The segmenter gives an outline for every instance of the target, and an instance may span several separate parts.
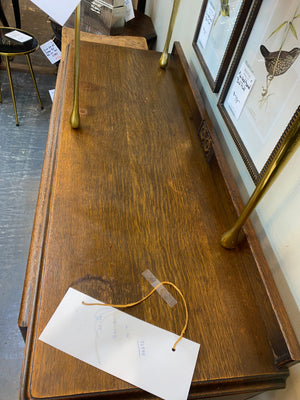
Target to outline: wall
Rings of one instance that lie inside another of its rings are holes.
[[[261,201],[251,219],[260,241],[286,308],[299,340],[300,340],[300,277],[299,270],[300,248],[300,218],[299,214],[300,194],[300,150],[299,148]],[[228,161],[245,202],[247,201],[254,188],[253,182],[219,113],[217,108],[218,94],[213,94],[200,67],[198,60],[192,47],[192,43],[201,7],[202,0],[182,0],[172,38],[170,49],[174,40],[180,41],[189,64],[196,80],[200,81],[205,93],[208,94],[208,104],[216,118],[216,127]],[[158,51],[162,50],[166,35],[173,2],[172,0],[147,0],[146,13],[151,17],[158,35],[157,46]],[[267,393],[254,397],[258,400],[291,400],[300,399],[300,364],[290,368],[290,376],[288,380],[286,389]]]

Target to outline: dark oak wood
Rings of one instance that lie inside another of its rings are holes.
[[[146,39],[144,37],[132,36],[110,36],[94,34],[86,32],[80,32],[80,42],[89,42],[100,43],[110,45],[115,45],[121,47],[135,48],[136,49],[147,50],[148,48]],[[75,37],[75,32],[74,28],[64,27],[62,29],[62,44],[61,48],[62,54],[63,59],[66,46],[73,41]]]
[[[122,34],[128,36],[133,36],[144,37],[147,41],[149,49],[153,49],[156,42],[157,36],[154,26],[150,17],[144,14],[138,10],[134,10],[135,18],[129,21],[125,25],[124,30]]]
[[[157,38],[157,35],[154,26],[150,17],[137,10],[134,10],[135,18],[125,23],[124,29],[117,33],[117,35],[113,34],[114,37],[118,35],[128,38],[129,37],[135,38],[139,40],[143,38],[147,41],[147,46],[151,49],[153,49]],[[53,31],[55,35],[56,44],[60,47],[62,39],[62,32],[63,28],[73,28],[75,24],[75,12],[72,15],[64,27],[63,27],[58,24],[54,21],[50,20]],[[96,27],[92,27],[88,24],[83,24],[81,35],[83,35],[88,32],[95,33],[94,37],[101,36],[97,30]],[[102,32],[104,37],[107,35]],[[97,28],[101,31],[101,27]],[[87,32],[84,32],[85,29]]]
[[[81,127],[75,131],[70,128],[69,120],[72,107],[73,47],[68,47],[60,68],[54,103],[25,285],[31,288],[29,299],[23,306],[27,307],[28,325],[20,388],[20,399],[102,398],[125,399],[144,399],[152,396],[118,379],[81,362],[39,341],[38,337],[70,286],[106,302],[125,303],[140,299],[151,288],[141,274],[147,267],[161,280],[171,280],[182,290],[188,302],[190,317],[186,337],[201,344],[189,399],[217,398],[242,400],[266,390],[283,388],[288,374],[286,364],[299,360],[299,346],[250,223],[245,228],[247,239],[238,250],[228,251],[219,245],[220,236],[235,220],[242,203],[199,93],[192,80],[180,44],[176,45],[167,70],[158,68],[159,53],[86,42],[81,47],[80,103]],[[171,310],[158,295],[150,301],[128,311],[132,315],[179,334],[184,320],[184,310],[180,303]],[[208,164],[203,153],[198,133],[205,122],[215,154]]]

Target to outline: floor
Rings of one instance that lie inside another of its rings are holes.
[[[23,339],[17,324],[22,291],[36,203],[52,104],[48,90],[55,88],[56,75],[36,74],[37,83],[43,104],[45,109],[40,108],[29,73],[13,71],[13,79],[20,126],[16,126],[6,71],[0,69],[0,77],[2,92],[2,104],[0,104],[0,389],[0,400],[17,400],[20,374],[24,345]]]
[[[26,63],[26,57],[16,57],[12,62],[12,76],[15,92],[20,126],[16,127],[9,84],[3,62],[0,66],[0,78],[2,94],[2,104],[0,104],[0,390],[0,400],[18,400],[19,381],[24,345],[23,339],[17,324],[20,304],[30,242],[36,203],[52,104],[48,90],[55,88],[56,74],[56,67],[51,65],[39,48],[31,57],[34,70],[48,74],[35,74],[44,109],[40,108],[30,75],[26,72],[19,72],[19,65]],[[51,39],[53,33],[47,15],[41,11],[29,0],[20,1],[22,29],[26,30],[35,35],[41,44]],[[11,1],[1,2],[10,25],[14,27],[14,20]],[[25,64],[23,70],[28,71]]]

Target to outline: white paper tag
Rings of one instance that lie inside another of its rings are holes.
[[[134,18],[135,18],[134,10],[132,2],[132,0],[125,0],[126,13],[125,20],[127,22]]]
[[[54,20],[63,26],[77,6],[81,0],[50,0],[52,1],[46,0],[30,0]]]
[[[40,46],[41,49],[50,62],[53,64],[61,60],[61,52],[59,48],[56,45],[53,40],[49,40]]]
[[[201,44],[203,48],[206,48],[210,32],[212,28],[215,17],[215,10],[211,3],[212,2],[208,2],[203,19],[199,35],[198,40],[197,42]]]
[[[94,303],[98,301],[74,289],[70,288],[38,339],[74,357],[157,396],[169,400],[182,400],[187,399],[198,355],[200,345],[184,338],[177,344],[176,351],[172,351],[172,347],[178,338],[176,334],[169,332],[108,306],[89,306],[82,304],[82,301]]]
[[[231,89],[228,96],[228,104],[230,108],[236,119],[239,118],[248,96],[252,88],[255,81],[255,76],[244,61],[235,77],[235,81],[234,81]]]
[[[23,43],[27,41],[32,39],[32,36],[30,36],[19,31],[15,30],[10,32],[9,32],[5,34],[5,36],[17,41]]]

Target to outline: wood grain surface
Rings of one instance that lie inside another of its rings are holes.
[[[126,47],[146,50],[148,48],[146,39],[144,37],[128,36],[111,36],[95,34],[90,33],[81,31],[80,34],[80,42],[87,42],[100,43],[110,45],[114,45],[122,47]],[[62,27],[62,46],[61,50],[62,54],[62,61],[65,57],[66,48],[75,38],[75,29],[68,27]],[[84,43],[81,44],[84,45]]]
[[[56,96],[53,103],[49,130],[48,143],[45,154],[44,161],[44,165],[39,194],[37,211],[35,217],[38,222],[35,223],[32,235],[32,243],[29,254],[26,277],[24,285],[18,323],[24,337],[25,337],[33,305],[36,288],[38,271],[37,267],[40,263],[42,255],[41,246],[47,225],[48,206],[49,204],[47,200],[51,189],[51,185],[57,136],[57,132],[60,127],[64,97],[60,94],[65,92],[67,78],[64,62],[70,44],[74,45],[74,29],[70,28],[64,27],[62,31],[62,49],[60,71],[57,76],[56,87]],[[135,37],[114,37],[102,35],[97,35],[84,32],[81,32],[81,43],[83,47],[85,42],[99,43],[147,50],[147,44],[145,38]]]
[[[166,72],[158,67],[159,53],[86,42],[81,46],[80,99],[81,128],[72,131],[69,121],[72,105],[73,50],[66,54],[64,65],[67,82],[61,93],[64,97],[60,116],[49,132],[48,144],[53,144],[52,155],[44,166],[45,184],[50,185],[45,213],[37,213],[35,224],[44,223],[45,231],[39,243],[41,256],[38,261],[34,307],[28,328],[20,389],[20,399],[86,398],[141,399],[154,397],[118,379],[81,362],[41,342],[37,339],[70,286],[104,302],[125,303],[136,301],[149,292],[151,286],[140,274],[149,268],[158,279],[172,281],[181,289],[187,300],[190,316],[186,337],[201,344],[190,394],[191,399],[216,397],[244,399],[262,391],[284,387],[288,369],[276,366],[267,330],[260,311],[249,275],[257,276],[257,265],[247,241],[237,250],[227,251],[219,245],[221,234],[235,221],[236,213],[215,157],[209,165],[203,155],[197,132],[201,118],[196,112],[187,88],[182,86],[178,56],[172,56]],[[147,302],[125,312],[179,334],[184,320],[184,311],[180,302],[171,310],[158,294]]]

